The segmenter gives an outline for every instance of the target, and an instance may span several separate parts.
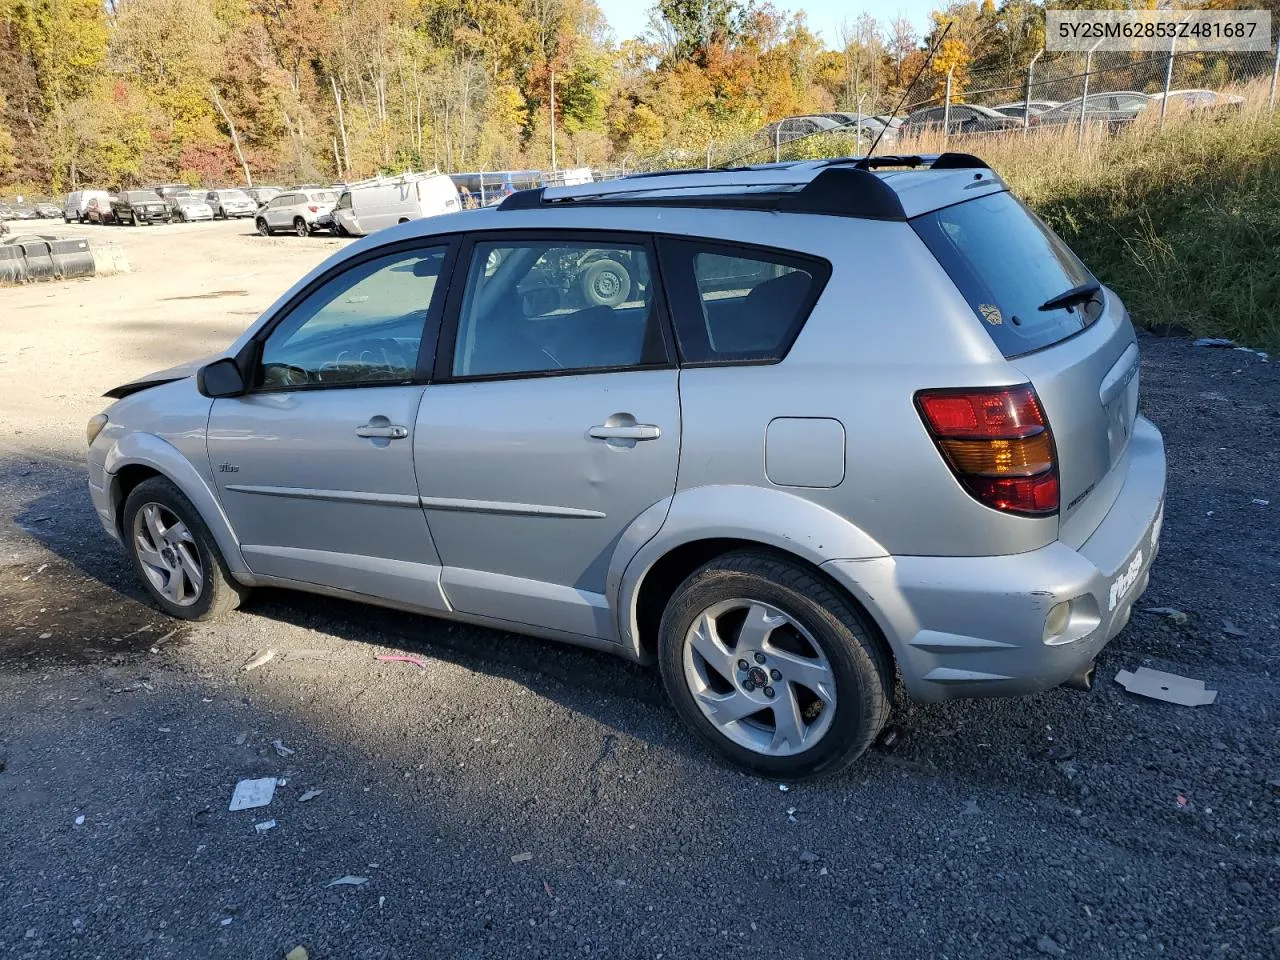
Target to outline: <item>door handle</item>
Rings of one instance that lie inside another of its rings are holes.
[[[405,426],[388,424],[382,425],[370,423],[356,428],[355,433],[358,437],[369,438],[403,439],[407,437],[409,432]]]
[[[657,425],[645,424],[633,424],[612,426],[608,425],[597,425],[589,428],[588,434],[591,438],[608,440],[614,439],[638,441],[659,439],[661,432]]]

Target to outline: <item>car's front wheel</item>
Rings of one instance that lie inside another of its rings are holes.
[[[789,560],[761,552],[739,552],[718,557],[691,574],[671,597],[660,623],[659,660],[665,687],[678,713],[703,741],[732,762],[764,776],[792,779],[836,773],[848,766],[869,747],[888,719],[893,676],[890,657],[876,632],[850,600],[817,573]]]
[[[125,540],[136,570],[153,600],[170,616],[191,621],[209,620],[236,609],[248,590],[232,578],[211,533],[192,504],[172,482],[162,477],[153,477],[135,487],[126,500],[122,517]]]
[[[269,236],[270,232],[269,226],[267,222],[264,218],[256,218],[256,229],[259,234],[264,237]]]

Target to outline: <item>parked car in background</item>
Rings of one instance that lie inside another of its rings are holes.
[[[274,186],[256,186],[244,188],[244,191],[258,207],[262,206],[283,192],[283,188]]]
[[[1020,101],[997,105],[993,109],[1002,114],[1021,120],[1028,115],[1034,116],[1061,105],[1059,101],[1041,100],[1033,100],[1029,102]]]
[[[116,402],[88,422],[87,487],[103,530],[121,544],[150,599],[170,616],[196,622],[230,613],[255,586],[296,588],[576,643],[657,666],[676,715],[726,761],[777,780],[838,773],[869,747],[889,720],[898,683],[917,700],[1019,695],[1091,681],[1095,658],[1124,627],[1148,583],[1163,529],[1166,464],[1161,434],[1140,412],[1139,346],[1125,306],[978,158],[952,153],[869,171],[838,160],[636,178],[522,195],[491,210],[413,221],[352,245],[315,268],[215,359],[153,374],[107,392]],[[523,292],[560,275],[595,301],[584,307]],[[1025,737],[1017,712],[983,711],[982,736]]]
[[[351,184],[339,197],[333,210],[334,226],[339,235],[363,236],[397,223],[459,211],[461,207],[457,188],[451,178],[436,171],[418,173],[408,173],[394,177],[379,177]]]
[[[1086,102],[1079,98],[1065,102],[1056,107],[1031,117],[1030,127],[1050,127],[1081,122],[1082,105],[1086,124],[1105,124],[1109,132],[1114,133],[1138,117],[1152,103],[1152,96],[1134,91],[1116,91],[1090,94]]]
[[[839,132],[856,136],[861,147],[865,149],[878,139],[880,147],[896,142],[898,137],[897,128],[888,126],[884,121],[872,116],[845,112],[833,112],[820,115],[839,124]]]
[[[1168,99],[1168,109],[1172,110],[1176,108],[1189,111],[1237,111],[1243,108],[1245,101],[1243,97],[1205,89],[1170,90],[1167,96],[1162,92],[1152,95],[1150,108],[1158,111],[1162,100]]]
[[[169,184],[157,185],[147,188],[152,190],[159,196],[167,200],[171,196],[175,194],[191,192],[193,188],[188,184],[183,183],[181,184],[173,183]]]
[[[80,221],[102,225],[119,222],[113,202],[114,198],[105,195],[101,197],[94,197],[90,199],[80,220]]]
[[[190,192],[172,193],[167,199],[167,204],[170,214],[171,220],[182,222],[188,222],[214,219],[214,212],[212,206],[208,203],[203,193]]]
[[[16,219],[16,212],[12,207],[4,203],[0,203],[0,221],[11,220]]]
[[[222,219],[246,217],[253,217],[257,209],[258,205],[245,190],[238,188],[226,188],[207,192],[203,197],[212,209],[215,217]]]
[[[310,189],[285,192],[275,197],[257,212],[255,222],[258,231],[263,237],[278,231],[289,230],[304,237],[319,229],[325,229],[332,225],[331,213],[337,198],[333,192],[325,189]]]
[[[104,190],[85,189],[72,191],[68,194],[64,203],[63,216],[66,223],[86,221],[88,206],[92,200],[98,199],[110,204],[110,194]]]
[[[1018,129],[1023,123],[991,108],[979,105],[957,104],[925,108],[914,112],[907,117],[899,131],[904,135],[917,135],[929,132],[942,132],[945,125],[947,135],[964,135],[990,133]]]
[[[769,124],[762,129],[761,136],[771,144],[782,144],[816,134],[838,130],[842,124],[821,115],[803,115],[784,118]]]
[[[39,215],[36,211],[33,206],[24,204],[16,205],[12,208],[13,215],[13,219],[18,220],[32,220],[39,219]]]
[[[37,216],[44,219],[56,219],[62,215],[62,211],[57,204],[46,201],[36,202],[34,206]]]
[[[129,224],[134,226],[159,222],[168,222],[171,218],[169,206],[166,200],[152,190],[139,189],[123,191],[111,199],[111,206],[114,213],[116,222]]]

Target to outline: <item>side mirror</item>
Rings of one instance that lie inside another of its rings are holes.
[[[196,377],[198,390],[202,395],[213,398],[235,397],[243,394],[247,391],[243,375],[235,358],[225,357],[208,364],[198,371]]]

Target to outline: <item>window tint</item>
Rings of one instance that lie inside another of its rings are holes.
[[[457,377],[542,373],[663,363],[666,359],[647,252],[641,245],[532,241],[520,244],[481,242],[474,246],[458,326],[451,371]]]
[[[1014,357],[1051,345],[1083,329],[1097,317],[1099,302],[1068,308],[1041,310],[1040,305],[1094,278],[1060,238],[1009,193],[998,193],[951,206],[914,219],[911,223],[980,318],[986,330],[1006,357]]]
[[[336,276],[305,298],[270,334],[263,347],[257,385],[268,388],[321,384],[392,383],[410,380],[414,375],[425,322],[435,296],[446,249],[429,248],[397,253],[363,262]]]
[[[693,363],[778,360],[785,356],[818,297],[831,271],[826,263],[780,252],[749,251],[690,241],[667,240],[663,246],[664,261],[672,259],[672,280],[677,292],[671,305],[684,361]]]

